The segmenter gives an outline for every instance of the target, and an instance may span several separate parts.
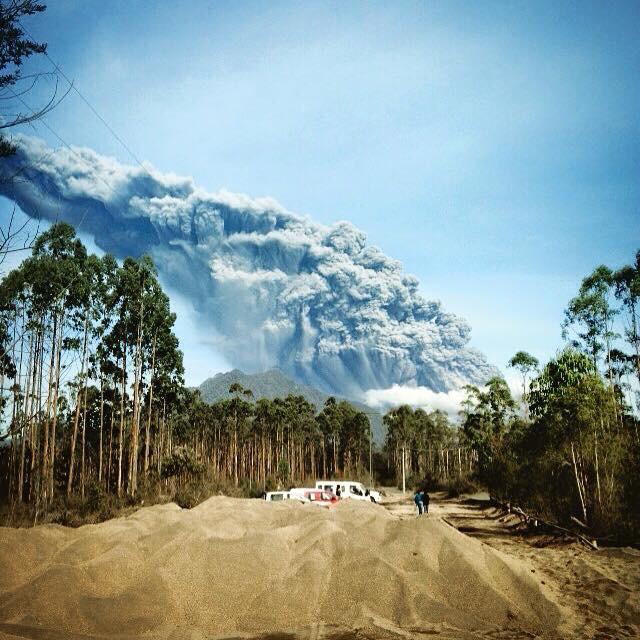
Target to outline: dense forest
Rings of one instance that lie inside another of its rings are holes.
[[[428,412],[421,408],[414,409],[407,405],[402,405],[387,412],[383,419],[386,429],[385,445],[384,452],[388,471],[398,486],[404,489],[425,486],[429,489],[446,487],[453,495],[460,487],[470,487],[470,480],[474,475],[477,462],[477,453],[459,429],[452,425],[446,413],[439,410]]]
[[[0,398],[3,420],[1,459],[2,497],[10,515],[28,512],[33,519],[69,517],[67,511],[102,511],[105,518],[121,505],[176,497],[187,505],[215,490],[254,496],[264,490],[330,475],[369,479],[374,465],[385,474],[385,465],[373,443],[368,415],[344,401],[328,398],[320,412],[300,394],[274,399],[255,398],[238,384],[229,387],[229,398],[208,404],[184,384],[182,358],[173,329],[175,319],[150,258],[126,259],[120,266],[112,256],[91,256],[68,224],[58,223],[37,237],[30,256],[0,282]],[[447,452],[457,439],[444,413],[417,411],[412,416],[414,443],[431,450],[428,467],[441,476],[453,471],[455,459]],[[408,473],[412,473],[412,456],[408,455]],[[394,411],[384,421],[394,424]]]
[[[468,386],[458,425],[452,425],[446,413],[400,406],[383,416],[387,434],[382,450],[373,443],[368,414],[330,396],[320,412],[301,394],[272,399],[256,398],[239,384],[230,385],[228,398],[209,404],[184,384],[182,357],[173,329],[175,318],[150,258],[126,259],[121,265],[112,257],[90,255],[71,226],[60,222],[38,236],[28,257],[0,282],[0,404],[3,422],[0,453],[0,490],[8,519],[73,521],[71,514],[93,514],[98,518],[110,517],[122,506],[173,498],[188,507],[214,492],[259,496],[262,491],[332,476],[391,482],[399,486],[466,487],[473,481],[488,487],[493,494],[564,522],[573,516],[596,532],[633,536],[639,529],[640,443],[636,413],[640,379],[637,304],[640,287],[640,251],[634,264],[615,271],[600,267],[584,280],[576,297],[569,302],[562,328],[568,344],[543,368],[528,352],[518,352],[508,364],[522,375],[522,396],[517,402],[504,378],[494,377],[483,387]]]
[[[467,386],[467,398],[461,416],[461,435],[478,455],[477,477],[497,496],[560,522],[579,521],[594,534],[637,541],[640,530],[640,445],[638,417],[640,395],[640,340],[638,318],[640,291],[640,250],[633,264],[614,270],[601,265],[584,279],[576,296],[568,302],[562,327],[566,345],[541,369],[536,358],[524,351],[518,352],[508,364],[522,374],[522,401],[518,405],[503,378],[493,378],[482,388]]]
[[[172,329],[175,318],[157,280],[155,268],[149,258],[128,259],[120,266],[109,254],[101,258],[89,254],[68,224],[56,224],[37,238],[30,255],[0,283],[0,400],[5,421],[3,459],[6,483],[2,483],[8,500],[33,504],[37,510],[46,508],[60,492],[68,496],[77,491],[84,498],[88,484],[94,480],[119,495],[136,493],[140,476],[146,478],[169,436],[168,417],[177,405],[182,381],[182,356]]]

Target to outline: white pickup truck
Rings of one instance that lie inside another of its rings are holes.
[[[339,495],[341,499],[353,499],[370,501],[376,503],[381,503],[382,499],[381,494],[377,491],[365,487],[362,483],[342,480],[317,480],[315,484],[316,488],[321,490],[330,491],[336,495]]]

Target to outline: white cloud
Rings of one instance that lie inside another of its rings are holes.
[[[405,404],[415,408],[422,408],[426,410],[434,410],[438,409],[443,411],[453,418],[457,416],[466,395],[462,389],[456,389],[446,392],[436,392],[426,387],[402,386],[394,383],[389,389],[370,389],[363,394],[363,401],[367,404],[382,411]]]

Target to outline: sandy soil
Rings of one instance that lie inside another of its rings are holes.
[[[524,529],[516,516],[506,516],[487,503],[488,496],[479,495],[461,499],[447,500],[440,494],[433,504],[432,515],[443,519],[463,532],[508,555],[529,564],[531,573],[545,588],[547,595],[562,609],[563,619],[560,628],[564,637],[604,639],[640,638],[640,551],[630,548],[603,548],[595,552],[578,543],[573,538],[561,539],[556,536],[540,534],[536,535]]]
[[[145,508],[128,517],[72,530],[51,524],[30,529],[0,528],[0,638],[30,638],[49,640],[64,638],[225,638],[258,637],[272,640],[296,637],[319,638],[534,638],[590,637],[581,631],[627,635],[637,633],[638,591],[637,568],[616,582],[617,566],[631,564],[626,556],[602,555],[596,560],[574,548],[536,550],[528,544],[502,544],[463,534],[447,523],[467,517],[504,529],[479,509],[461,503],[434,502],[429,517],[415,518],[411,503],[395,493],[387,507],[346,501],[331,510],[295,503],[268,504],[262,501],[214,497],[189,512],[172,504]],[[575,618],[579,593],[590,590],[595,595],[582,623]],[[577,570],[572,584],[565,583],[563,563],[570,561]],[[610,610],[610,627],[601,622],[604,609]],[[549,557],[542,564],[537,554],[549,551]]]

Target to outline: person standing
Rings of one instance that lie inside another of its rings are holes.
[[[418,516],[422,515],[423,511],[423,506],[422,495],[421,493],[418,489],[415,493],[414,497],[414,501],[418,510]]]
[[[429,513],[429,509],[430,497],[426,490],[423,490],[422,494],[423,512],[423,513],[427,514]]]

